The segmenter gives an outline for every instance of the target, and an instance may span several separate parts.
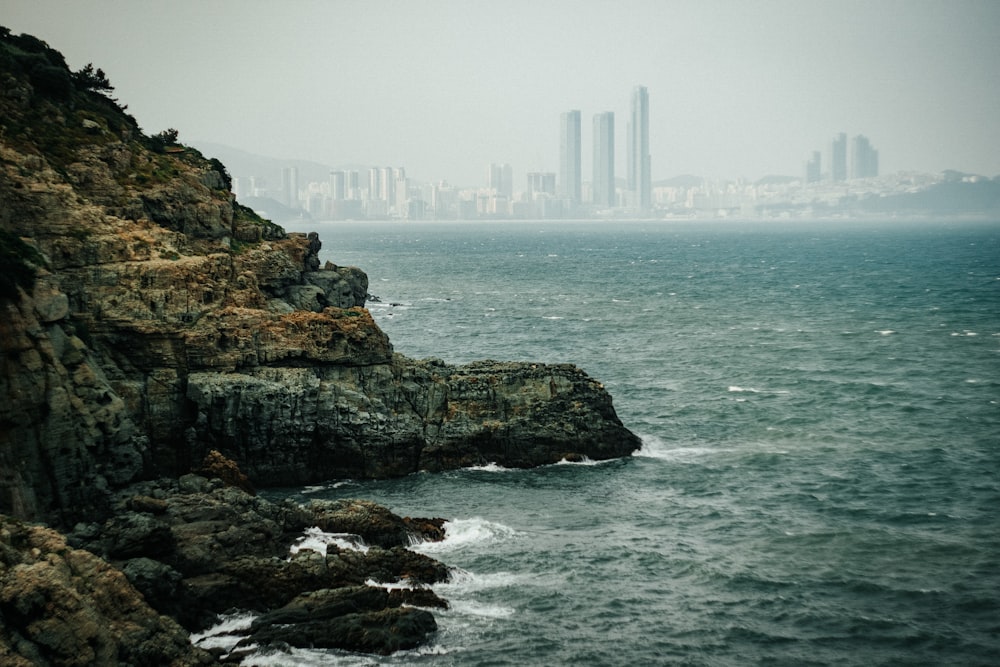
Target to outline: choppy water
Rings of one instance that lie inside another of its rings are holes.
[[[380,659],[326,651],[255,657],[247,664],[530,665],[996,665],[1000,657],[1000,224],[865,223],[752,225],[732,223],[544,223],[318,223],[326,260],[364,267],[381,302],[369,306],[402,354],[460,362],[484,358],[576,363],[605,383],[624,422],[643,438],[644,446],[632,459],[518,471],[490,467],[381,482],[343,482],[288,492],[299,497],[369,497],[402,514],[449,517],[449,540],[420,548],[457,569],[455,580],[436,589],[453,603],[450,611],[436,613],[441,630],[425,649]]]

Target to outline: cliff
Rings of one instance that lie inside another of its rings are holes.
[[[0,661],[5,664],[202,665],[237,662],[254,647],[324,647],[380,653],[418,646],[436,631],[432,609],[448,606],[425,586],[449,578],[446,566],[405,549],[412,539],[443,539],[442,519],[404,519],[367,502],[272,503],[253,494],[254,485],[294,485],[342,477],[388,477],[494,461],[507,466],[531,466],[584,457],[599,459],[629,455],[640,443],[621,423],[603,386],[574,366],[486,361],[460,366],[399,356],[366,309],[368,278],[361,269],[319,263],[320,242],[316,234],[290,234],[235,201],[225,166],[179,143],[173,129],[147,137],[114,98],[102,70],[70,71],[61,54],[36,38],[0,28],[0,437]],[[203,630],[228,609],[250,610],[256,616],[236,650],[188,640],[187,631]],[[295,548],[305,529],[348,535],[356,547]],[[43,521],[69,532],[65,535],[24,521]],[[393,584],[391,591],[368,582]]]
[[[318,236],[288,233],[234,201],[225,166],[178,142],[175,130],[147,136],[110,94],[111,86],[100,70],[69,71],[61,55],[37,39],[0,33],[0,233],[0,341],[0,513],[67,524],[108,513],[113,491],[137,480],[185,475],[213,449],[235,460],[256,485],[293,485],[340,477],[386,477],[493,461],[506,466],[536,466],[569,457],[601,459],[629,455],[640,443],[617,419],[610,397],[599,383],[573,366],[490,362],[453,366],[437,360],[411,360],[398,355],[365,308],[367,277],[359,268],[320,265]]]

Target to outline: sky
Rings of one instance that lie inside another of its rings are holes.
[[[626,127],[632,90],[637,84],[648,88],[653,181],[688,173],[712,179],[756,179],[773,174],[799,176],[812,150],[823,151],[837,132],[866,135],[880,154],[880,172],[956,170],[992,176],[1000,175],[1000,8],[997,0],[491,0],[163,0],[0,0],[0,25],[38,37],[64,54],[72,70],[91,63],[107,72],[115,93],[148,134],[175,127],[183,143],[212,142],[271,157],[315,161],[335,167],[347,165],[403,166],[411,178],[466,186],[485,185],[489,163],[511,163],[518,187],[528,171],[559,171],[559,114],[578,108],[582,114],[583,179],[590,181],[593,114],[615,111],[617,177],[625,177]]]

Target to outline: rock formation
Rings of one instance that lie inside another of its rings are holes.
[[[333,626],[372,639],[371,624],[417,640],[433,629],[433,619],[373,601],[369,590],[297,599],[298,593],[361,584],[356,573],[374,567],[387,576],[410,556],[371,554],[343,568],[305,556],[279,566],[274,549],[287,547],[287,533],[318,517],[282,506],[251,530],[233,517],[246,517],[244,494],[255,486],[303,484],[338,477],[383,477],[490,462],[523,467],[585,457],[601,459],[628,455],[641,444],[620,422],[603,387],[574,366],[485,361],[464,366],[400,357],[364,307],[369,281],[361,269],[320,263],[317,234],[289,234],[235,201],[224,165],[178,143],[176,130],[147,137],[114,98],[101,70],[70,71],[61,54],[38,39],[0,28],[0,397],[0,512],[8,545],[44,542],[46,547],[4,551],[0,591],[9,596],[27,567],[55,567],[66,576],[51,585],[79,591],[78,575],[99,579],[130,605],[133,595],[112,572],[55,543],[59,538],[14,520],[46,521],[59,527],[99,526],[97,534],[78,529],[74,541],[119,564],[154,607],[195,627],[224,600],[293,614],[325,604],[315,627],[280,641],[313,641]],[[27,639],[24,649],[0,647],[25,660],[83,642],[100,656],[113,655],[111,633],[134,642],[135,652],[117,658],[143,665],[144,646],[161,646],[163,661],[201,659],[172,649],[176,628],[152,617],[138,628],[122,629],[101,600],[78,618],[94,631],[51,649]],[[0,619],[37,629],[46,594],[31,603],[0,602]],[[244,489],[197,488],[192,500],[173,487],[197,466]],[[203,549],[224,550],[239,543],[226,568],[209,568]],[[347,601],[369,614],[348,622],[328,608],[343,608]],[[272,639],[280,634],[279,622],[258,621]],[[390,650],[387,635],[365,650]],[[148,493],[136,493],[136,483],[159,484]],[[226,493],[225,509],[204,508]],[[242,471],[217,472],[233,459]],[[258,553],[251,546],[264,543],[270,551]],[[222,454],[201,464],[213,449]]]
[[[441,539],[441,521],[430,519],[403,519],[372,503],[362,501],[314,502],[307,505],[268,502],[218,478],[189,474],[178,479],[139,483],[114,495],[111,519],[78,524],[67,539],[50,529],[30,525],[0,515],[0,662],[6,665],[179,665],[214,664],[226,651],[203,651],[189,642],[186,630],[205,630],[221,613],[237,609],[257,615],[242,644],[260,647],[320,647],[379,653],[414,647],[426,641],[438,626],[429,610],[448,606],[425,585],[448,579],[446,566],[404,548],[414,539]],[[357,547],[293,548],[307,529],[352,539]],[[217,453],[212,453],[203,466],[239,483],[241,473]],[[370,582],[396,585],[390,591]],[[239,659],[239,649],[227,657]]]
[[[143,477],[185,474],[213,448],[237,461],[253,484],[301,484],[340,476],[383,477],[494,461],[507,466],[533,466],[571,457],[609,458],[630,454],[640,443],[618,420],[601,385],[573,367],[484,362],[456,368],[435,360],[415,361],[397,355],[366,309],[367,276],[357,268],[320,265],[318,235],[288,234],[234,201],[223,165],[177,143],[175,131],[147,138],[117,104],[68,71],[59,54],[34,38],[6,36],[2,77],[0,160],[0,228],[4,262],[21,272],[0,301],[0,333],[4,344],[0,386],[8,399],[0,405],[0,509],[18,517],[75,520],[100,510],[108,491]],[[55,72],[61,72],[69,83],[53,92]]]

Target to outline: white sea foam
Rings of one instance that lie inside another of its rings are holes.
[[[414,582],[409,579],[403,579],[399,581],[390,583],[386,582],[380,582],[370,578],[365,581],[365,585],[378,588],[382,588],[389,591],[396,590],[410,590],[423,587],[419,584]]]
[[[578,465],[589,466],[600,465],[608,461],[597,461],[584,456],[579,460],[570,461],[564,458],[554,464],[555,465]]]
[[[367,552],[369,548],[360,536],[347,533],[327,533],[316,527],[306,528],[303,536],[298,539],[290,548],[290,553],[294,554],[303,549],[313,550],[325,556],[329,545],[333,545],[341,549],[353,550]]]
[[[424,553],[437,553],[460,549],[473,545],[479,545],[500,542],[516,536],[516,531],[508,526],[478,517],[467,519],[458,519],[444,522],[445,539],[437,542],[424,542],[414,545],[411,549]]]
[[[895,330],[885,329],[887,330],[878,330],[875,332],[883,336],[888,336],[897,333]]]
[[[358,482],[351,480],[345,480],[327,484],[305,486],[300,492],[304,494],[308,494],[315,493],[332,489],[337,489],[346,486],[356,486]]]
[[[477,466],[471,466],[465,469],[470,471],[491,472],[509,472],[515,469],[503,467],[495,462],[491,462],[486,464]]]
[[[258,615],[251,612],[239,612],[222,616],[217,624],[200,633],[191,633],[190,638],[191,643],[203,649],[209,649],[220,648],[228,652],[233,650],[238,642],[245,638],[245,634]]]
[[[678,446],[670,444],[655,436],[639,434],[642,441],[642,447],[634,452],[632,456],[674,461],[682,461],[717,453],[721,450],[713,448],[696,446]]]
[[[466,615],[497,619],[511,617],[515,612],[514,608],[502,605],[483,603],[471,600],[454,600],[450,602],[451,610],[456,613]]]
[[[733,393],[746,393],[759,394],[764,393],[774,395],[782,395],[792,393],[787,390],[774,390],[751,387],[743,387],[734,385],[730,385],[727,389],[728,392]]]

